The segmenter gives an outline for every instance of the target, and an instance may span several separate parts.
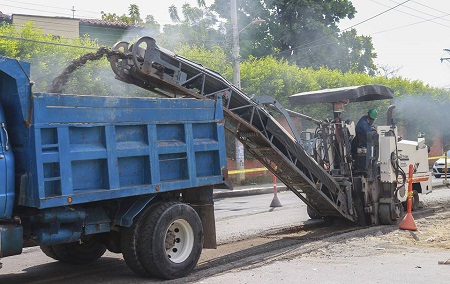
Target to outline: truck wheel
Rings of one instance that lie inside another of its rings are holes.
[[[55,254],[61,262],[73,264],[87,264],[92,263],[98,260],[106,251],[106,246],[93,238],[82,242],[78,242],[62,244],[53,245],[52,247]]]
[[[127,265],[132,271],[141,276],[150,276],[149,272],[142,266],[138,258],[137,240],[139,233],[141,227],[143,222],[142,220],[147,216],[149,212],[152,212],[154,207],[159,207],[162,203],[153,203],[146,208],[137,216],[135,218],[131,227],[128,228],[126,227],[123,228],[121,234],[121,246],[122,254]]]
[[[138,258],[143,268],[147,271],[149,275],[167,279],[173,279],[183,277],[190,273],[195,268],[201,253],[203,245],[203,229],[201,221],[199,217],[193,208],[183,203],[177,202],[167,202],[155,207],[141,219],[142,223],[138,233],[137,242]]]
[[[45,255],[55,260],[60,260],[56,254],[52,246],[45,246],[41,245],[40,248]]]

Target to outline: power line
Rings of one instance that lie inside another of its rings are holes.
[[[438,19],[449,16],[450,14],[450,13],[449,13],[442,16],[438,16],[430,19],[428,19],[421,21],[405,25],[397,27],[390,29],[385,30],[373,33],[370,35],[382,33],[394,30],[411,26],[427,22],[429,22],[435,19]]]
[[[0,35],[0,38],[6,38],[4,39],[23,41],[28,42],[32,42],[41,44],[45,44],[61,46],[68,47],[83,49],[96,50],[98,50],[98,48],[92,47],[79,46],[67,44],[51,42],[41,41],[29,39],[15,37],[7,36]]]
[[[29,10],[34,11],[47,13],[60,15],[71,16],[70,14],[66,14],[59,12],[55,12],[46,10],[32,9],[34,8],[23,7],[15,6],[6,4],[2,4],[2,6],[4,6],[12,8],[26,9]]]
[[[292,48],[276,52],[265,56],[270,56],[280,54],[286,52],[292,52],[295,50],[303,50],[312,48],[320,46],[329,45],[333,44],[334,42],[323,43],[318,45],[311,46],[311,44],[315,43],[324,39],[326,39],[330,37],[326,36],[317,40],[310,42],[309,43]],[[400,26],[393,28],[369,34],[369,36],[394,30],[407,27],[414,25],[420,24],[425,22],[429,22],[436,19],[440,19],[446,17],[450,15],[450,13],[447,13],[441,16],[436,16],[430,19],[425,19],[425,20],[409,24]],[[378,14],[358,23],[347,28],[342,31],[346,30],[354,27],[383,14],[408,2],[412,0],[408,0],[401,3],[393,7]],[[450,28],[449,26],[443,25],[446,27]]]
[[[8,3],[12,3],[10,2],[21,4],[36,6],[46,8],[57,9],[67,11],[67,13],[63,12],[49,11],[48,9],[44,10],[27,7],[19,6],[15,6],[6,4],[2,4],[2,6],[7,6],[7,7],[23,9],[34,11],[47,13],[60,15],[69,16],[73,17],[72,8],[69,9],[67,8],[58,7],[39,4],[25,2],[17,1],[8,1]],[[78,11],[92,14],[99,15],[99,12],[95,12],[82,10],[76,10]]]
[[[31,16],[30,21],[40,25],[35,25],[35,28],[40,29],[44,29],[50,32],[72,33],[75,31],[69,28],[80,27],[77,25],[72,25],[65,23],[48,20],[45,18],[59,19],[54,17],[44,16]],[[137,27],[132,25],[127,26],[122,28],[118,27],[108,27],[102,25],[101,30],[95,31],[90,31],[89,36],[94,38],[94,35],[102,35],[98,37],[115,37],[119,36],[115,32],[121,31],[129,33],[129,32],[134,30],[138,35],[148,27],[142,26]],[[93,25],[92,23],[87,23],[83,22],[83,19],[76,18],[76,19],[68,18],[64,20],[78,21],[78,24]],[[224,42],[224,39],[218,39],[214,40],[210,39],[200,41],[204,43],[209,42]],[[20,25],[12,23],[14,24],[10,25],[19,28]]]
[[[67,11],[66,13],[62,12],[49,11],[48,9],[44,10],[26,7],[20,6],[16,6],[5,4],[2,3],[2,7],[3,6],[14,8],[24,9],[39,12],[47,13],[65,16],[73,18],[73,13],[72,8],[66,8],[51,6],[45,5],[26,2],[16,1],[7,1],[7,3],[12,3],[10,2],[16,3],[35,6],[41,6],[39,7],[58,9]],[[82,12],[92,14],[99,15],[99,12],[90,11],[84,10],[77,10],[79,9],[75,10],[78,12]],[[85,19],[89,19],[91,18],[82,17],[78,17],[76,18]],[[168,21],[161,21],[163,23]]]
[[[418,10],[408,6],[404,6],[404,7],[409,9],[434,18],[438,16],[432,14],[426,13],[422,11]],[[399,12],[410,16],[424,20],[428,20],[428,19],[403,11],[397,9],[397,12]],[[438,24],[444,27],[450,28],[450,26],[444,24],[431,20],[430,21],[436,24]],[[388,7],[387,6],[389,5],[384,4],[374,0],[370,0],[373,2],[382,6]],[[397,2],[391,0],[392,2],[397,3]],[[448,21],[450,21],[447,19],[442,19]]]
[[[67,24],[62,22],[58,23],[54,21],[49,20],[45,20],[44,18],[51,18],[58,19],[58,18],[43,16],[31,16],[34,18],[30,18],[29,21],[41,24],[50,24],[53,26],[58,26],[58,28],[71,27],[73,27],[73,25]],[[122,28],[116,27],[108,27],[102,26],[102,30],[118,31],[122,31],[126,29],[145,29],[142,27],[138,27],[131,25]],[[69,18],[66,20],[72,20],[77,21],[82,24],[87,24],[82,20],[84,19],[77,18],[75,19]],[[67,30],[59,30],[60,31],[69,31]],[[57,30],[57,29],[52,28],[52,30]],[[42,17],[43,19],[39,19],[39,17]],[[16,26],[14,23],[11,25]],[[93,25],[91,24],[89,23],[89,25]]]
[[[411,1],[419,5],[430,9],[441,13],[445,13],[442,11],[437,9],[426,5],[413,0]]]
[[[295,47],[285,50],[279,51],[265,56],[270,56],[280,54],[286,52],[292,52],[295,50],[300,50],[306,48],[311,48],[311,44],[324,40],[329,38],[329,36],[325,36],[323,37],[313,41],[306,44]],[[345,31],[373,19],[404,4],[412,0],[407,0],[403,2],[378,14],[362,21],[349,27],[342,30],[343,31]],[[332,44],[331,42],[327,44]]]
[[[398,7],[403,5],[412,0],[407,0],[403,2],[382,12],[371,17],[360,22],[349,27],[344,29],[343,31],[345,31],[349,29],[351,29],[359,25],[375,18],[392,10],[397,8]]]
[[[33,3],[18,1],[7,1],[10,2],[16,3],[29,5],[42,7],[58,9],[65,10],[70,11],[68,10],[72,11],[73,8],[69,9],[69,8],[58,7],[45,5]],[[100,13],[96,12],[83,10],[78,10],[77,8],[77,11],[79,11],[94,14],[98,15]]]

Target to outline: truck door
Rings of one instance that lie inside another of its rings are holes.
[[[4,218],[8,218],[12,216],[13,204],[15,196],[14,191],[14,161],[12,152],[11,147],[9,143],[9,137],[6,126],[5,118],[4,114],[3,109],[0,104],[0,219]]]

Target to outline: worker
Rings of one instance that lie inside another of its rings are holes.
[[[367,114],[362,117],[361,118],[358,122],[356,126],[356,136],[354,140],[354,142],[352,146],[357,146],[351,148],[362,147],[367,147],[367,134],[375,130],[376,129],[372,126],[374,122],[378,115],[378,113],[376,109],[370,109]]]

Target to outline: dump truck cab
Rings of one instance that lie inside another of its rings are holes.
[[[0,220],[12,218],[14,202],[16,197],[15,190],[15,163],[13,151],[11,144],[11,135],[8,127],[14,127],[25,122],[20,110],[16,110],[10,109],[12,103],[20,97],[25,97],[29,95],[30,87],[28,75],[25,70],[30,67],[27,63],[9,59],[1,58],[0,61],[0,139]],[[7,114],[4,110],[8,110]],[[18,68],[13,68],[14,65]],[[9,121],[12,121],[10,126]]]

